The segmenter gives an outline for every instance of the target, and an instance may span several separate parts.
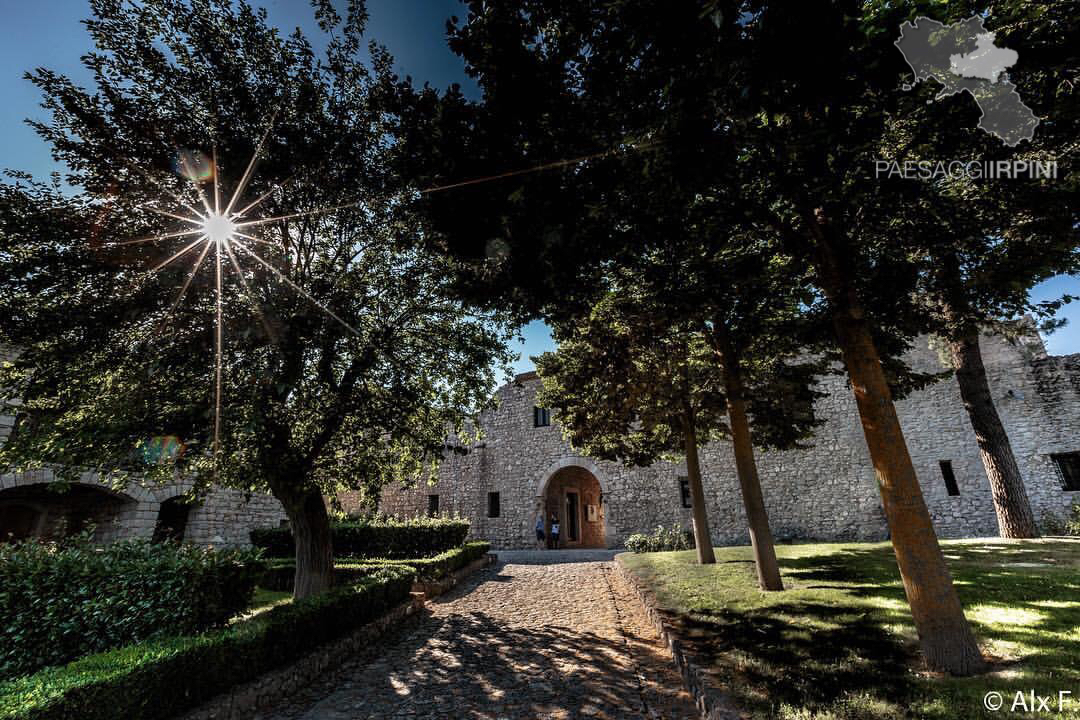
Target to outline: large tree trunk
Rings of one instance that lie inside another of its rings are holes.
[[[323,497],[318,491],[311,490],[299,495],[290,502],[283,502],[292,529],[296,552],[296,565],[293,594],[294,599],[301,599],[325,592],[332,586],[333,576],[332,545],[329,518]]]
[[[726,338],[720,337],[720,353],[724,371],[728,414],[737,472],[754,554],[759,584],[764,591],[782,591],[783,587],[757,469],[747,413],[741,365],[734,349]]]
[[[715,564],[715,556],[707,517],[698,452],[698,447],[695,428],[692,420],[687,420],[684,432],[684,443],[687,465],[688,482],[691,494],[692,508],[692,517],[697,557],[699,564]]]
[[[1037,538],[1039,534],[1023,481],[1005,429],[992,399],[979,344],[979,329],[974,325],[949,342],[962,399],[974,430],[982,461],[989,481],[1000,534],[1004,538]]]
[[[960,675],[970,675],[985,669],[985,664],[961,605],[935,533],[907,447],[865,313],[854,289],[846,259],[836,247],[827,227],[812,227],[817,242],[819,279],[829,301],[835,330],[855,396],[866,440],[875,471],[899,569],[926,663],[930,669]],[[819,217],[810,220],[824,224],[824,219]]]

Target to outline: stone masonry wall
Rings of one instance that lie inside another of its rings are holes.
[[[498,406],[480,419],[485,436],[468,455],[447,460],[436,484],[409,488],[397,486],[384,490],[379,509],[392,514],[411,515],[426,512],[429,494],[438,494],[440,512],[461,514],[472,521],[472,534],[500,548],[528,547],[534,542],[533,525],[549,479],[562,467],[582,467],[597,476],[603,495],[605,544],[619,547],[629,534],[675,523],[690,527],[690,511],[681,506],[679,479],[686,474],[684,464],[661,462],[641,469],[579,456],[563,439],[555,417],[550,427],[533,427],[533,401],[540,380],[528,373],[497,391]],[[844,376],[824,377],[820,388],[828,394],[818,402],[817,411],[824,420],[809,449],[758,453],[759,471],[772,528],[778,539],[867,540],[887,538],[886,523],[851,390]],[[1049,455],[1080,450],[1080,356],[1048,357],[1036,336],[1015,344],[998,337],[983,337],[982,348],[994,400],[1008,432],[1037,518],[1065,514],[1080,493],[1063,491]],[[940,537],[996,536],[997,527],[988,483],[971,427],[952,376],[897,403],[899,415],[931,515]],[[702,462],[709,517],[715,542],[744,545],[748,539],[730,445],[717,441],[703,448]],[[917,369],[941,371],[938,352],[923,338],[908,356]],[[952,463],[960,495],[948,496],[939,463],[946,460]],[[487,518],[487,492],[500,492],[501,517]]]
[[[189,512],[184,539],[195,544],[225,546],[245,546],[250,544],[248,533],[255,527],[279,526],[286,518],[279,502],[268,494],[250,493],[214,485]],[[162,502],[191,490],[191,482],[182,480],[172,484],[162,486],[132,481],[119,489],[102,482],[94,473],[83,473],[76,485],[94,489],[101,500],[87,512],[97,527],[95,537],[102,542],[123,538],[151,538]],[[46,494],[46,505],[65,506],[64,496],[46,489],[56,480],[51,470],[43,469],[25,473],[0,475],[0,504],[19,499],[25,503],[28,496]],[[0,413],[0,446],[10,436],[15,419],[12,415]],[[15,351],[0,346],[0,361],[13,357]],[[82,496],[75,502],[66,505],[87,504],[87,498]],[[44,531],[48,522],[47,516],[41,526]],[[8,398],[8,404],[18,404]],[[61,510],[77,509],[69,506]]]
[[[183,540],[197,544],[232,547],[250,545],[249,531],[257,527],[276,527],[286,519],[279,502],[270,495],[255,493],[249,495],[239,490],[213,486],[189,512]],[[96,525],[95,539],[102,542],[128,538],[152,538],[162,502],[183,495],[192,489],[190,481],[164,485],[156,485],[131,481],[119,489],[103,482],[94,473],[84,473],[73,485],[81,489],[92,489],[100,499],[90,518]],[[0,476],[0,504],[10,501],[41,506],[53,505],[62,513],[76,509],[75,504],[88,505],[87,493],[79,492],[77,503],[67,502],[64,493],[58,493],[48,487],[56,480],[51,470],[45,469]],[[33,503],[34,496],[47,501]]]

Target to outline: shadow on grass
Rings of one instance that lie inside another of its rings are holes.
[[[1049,692],[1048,683],[1080,678],[1080,648],[1073,635],[1080,622],[1080,589],[1077,582],[1080,544],[1043,542],[1020,545],[1001,543],[948,543],[943,547],[964,609],[983,647],[1000,658],[994,667],[1002,673],[969,678],[929,677],[923,674],[913,624],[892,549],[888,545],[830,548],[820,553],[779,558],[787,593],[748,593],[754,580],[751,571],[716,569],[715,573],[689,567],[683,572],[669,563],[643,564],[644,575],[666,587],[664,595],[681,611],[667,614],[691,653],[712,671],[717,685],[726,689],[754,718],[924,718],[987,717],[980,701],[987,690],[1010,691],[1032,687]]]
[[[911,693],[911,649],[903,646],[897,637],[884,630],[885,617],[861,605],[838,605],[810,602],[790,602],[747,612],[701,610],[669,619],[690,650],[711,669],[721,687],[729,688],[742,706],[772,713],[781,704],[813,710],[832,708],[846,696],[872,694],[898,703]]]

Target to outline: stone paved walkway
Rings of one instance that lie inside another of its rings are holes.
[[[553,552],[545,565],[539,553],[501,561],[473,575],[455,590],[430,602],[427,611],[370,652],[350,662],[274,714],[259,716],[260,720],[323,720],[362,718],[468,718],[472,719],[565,718],[629,719],[640,718],[695,718],[699,716],[636,597],[609,561],[565,562],[569,558]]]

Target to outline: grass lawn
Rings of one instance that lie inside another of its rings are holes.
[[[251,608],[253,610],[276,605],[291,599],[292,595],[292,591],[282,591],[270,590],[257,586]]]
[[[696,566],[693,551],[619,556],[620,561],[653,589],[660,607],[671,612],[682,636],[715,675],[717,684],[754,718],[874,720],[880,718],[1080,718],[1080,539],[1055,538],[1031,541],[975,540],[942,542],[960,597],[985,653],[996,658],[992,673],[973,678],[939,677],[926,672],[919,659],[917,640],[890,544],[886,543],[777,545],[785,592],[767,593],[758,591],[750,547],[717,548],[717,565]],[[1047,712],[1010,711],[1018,691],[1023,691],[1031,707],[1030,691],[1053,696]],[[995,713],[984,710],[984,696],[991,691],[1002,692],[1004,707]],[[1057,713],[1058,691],[1073,693]]]
[[[244,622],[252,619],[278,605],[292,601],[292,592],[271,590],[261,587],[256,587],[252,602],[248,609],[232,619],[230,623]]]

